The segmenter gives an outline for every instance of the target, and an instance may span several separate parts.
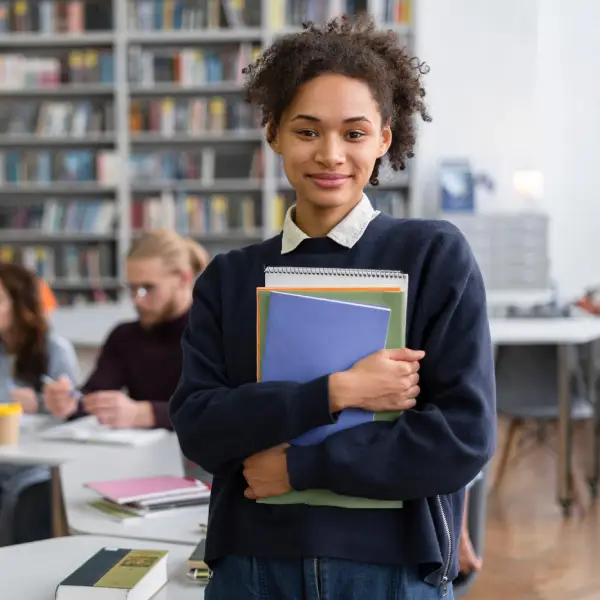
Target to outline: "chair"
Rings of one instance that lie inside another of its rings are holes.
[[[508,429],[505,442],[498,454],[498,464],[493,489],[498,489],[505,475],[512,448],[525,423],[533,423],[536,427],[535,443],[547,443],[547,425],[558,421],[558,384],[557,380],[558,366],[557,346],[551,345],[516,345],[512,346],[504,345],[497,348],[496,363],[497,412],[509,420]],[[594,408],[587,398],[585,379],[576,347],[569,347],[568,351],[572,398],[571,409],[571,417],[573,421],[586,421],[594,418]],[[580,481],[583,476],[574,464],[573,476]],[[574,488],[582,490],[577,484]],[[525,453],[520,451],[519,457]]]
[[[14,544],[42,539],[49,537],[51,519],[49,485],[51,477],[50,469],[38,466],[2,465],[0,472],[0,547]],[[28,508],[19,510],[24,497],[28,500]]]
[[[483,477],[478,480],[470,490],[469,502],[467,515],[469,532],[474,549],[478,556],[483,557],[486,525],[489,470],[487,465],[483,472]],[[478,574],[474,572],[466,576],[460,576],[454,583],[454,595],[455,599],[464,598],[473,584]]]

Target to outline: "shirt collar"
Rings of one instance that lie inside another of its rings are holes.
[[[349,214],[328,233],[327,237],[341,245],[348,248],[352,248],[361,238],[370,223],[380,213],[374,209],[366,194],[363,194],[362,198]],[[301,242],[310,238],[294,223],[295,205],[288,209],[285,218],[283,228],[281,253],[284,254],[291,252],[297,248]]]

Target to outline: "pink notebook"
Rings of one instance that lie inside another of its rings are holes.
[[[86,483],[85,486],[95,491],[103,497],[119,504],[124,504],[166,495],[175,496],[179,493],[188,494],[193,490],[205,491],[207,496],[211,493],[209,486],[193,478],[170,476],[159,476],[155,477],[139,478],[123,480],[116,480]]]

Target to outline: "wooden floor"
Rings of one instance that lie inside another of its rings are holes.
[[[526,453],[519,463],[509,467],[500,489],[489,496],[484,567],[467,598],[473,600],[600,600],[600,497],[596,500],[592,509],[587,514],[564,519],[555,501],[555,458],[548,450],[535,448]]]

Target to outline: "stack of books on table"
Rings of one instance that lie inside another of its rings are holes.
[[[400,348],[405,347],[408,276],[401,272],[376,270],[279,267],[267,267],[265,273],[265,286],[257,289],[257,381],[294,381],[301,383],[349,369],[361,359],[382,349]],[[294,504],[299,503],[350,508],[402,508],[402,501],[383,501],[342,496],[327,490],[305,490],[257,501],[269,504]],[[378,420],[392,421],[402,417],[400,412],[374,413],[354,408],[341,411],[336,423],[314,429],[291,441],[291,445],[311,445],[320,443],[333,433]]]
[[[101,497],[88,503],[94,508],[101,511],[114,520],[125,523],[132,523],[144,518],[168,515],[185,508],[195,507],[209,503],[211,489],[209,485],[193,478],[172,476],[151,477],[86,483],[85,486],[95,491]]]

